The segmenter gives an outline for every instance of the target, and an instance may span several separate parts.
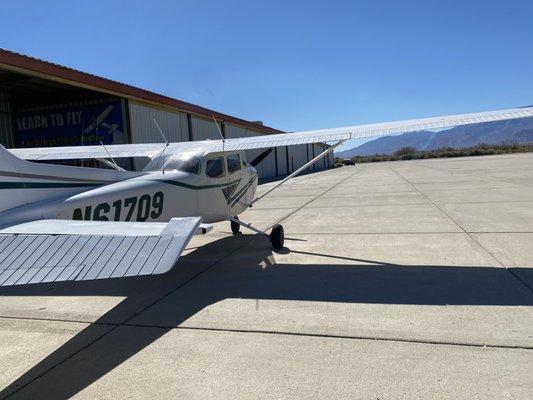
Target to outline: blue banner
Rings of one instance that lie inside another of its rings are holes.
[[[51,147],[60,146],[93,145],[100,144],[100,140],[105,144],[119,144],[126,143],[124,131],[121,100],[115,101],[99,102],[85,105],[47,108],[21,112],[15,114],[15,137],[16,147]]]

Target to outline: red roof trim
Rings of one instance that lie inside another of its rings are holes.
[[[279,130],[227,115],[199,106],[132,86],[56,64],[10,51],[4,49],[0,49],[0,64],[55,77],[68,81],[92,87],[96,90],[100,89],[116,93],[125,97],[135,98],[182,110],[188,112],[201,115],[211,119],[213,115],[219,120],[247,127],[262,132],[275,134],[284,132]]]

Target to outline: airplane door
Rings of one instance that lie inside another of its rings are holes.
[[[228,175],[227,186],[225,190],[225,195],[228,206],[228,213],[233,214],[231,207],[243,184],[242,180],[243,174],[241,155],[238,153],[234,153],[232,154],[228,154],[226,158],[227,163]]]
[[[227,155],[228,179],[228,183],[227,190],[229,198],[228,200],[229,210],[231,215],[238,215],[245,209],[246,209],[251,200],[249,199],[251,191],[250,188],[251,184],[250,180],[252,175],[250,169],[251,167],[246,165],[242,153],[236,153]]]
[[[223,156],[217,156],[206,159],[205,164],[205,180],[204,189],[201,190],[199,198],[200,207],[203,212],[205,222],[211,222],[225,218],[228,214],[228,205],[225,198],[225,194],[223,190],[226,187],[228,180],[225,157]]]

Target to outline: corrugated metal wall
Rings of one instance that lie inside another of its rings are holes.
[[[333,166],[334,162],[334,157],[333,153],[329,153],[326,158],[327,165],[326,168],[331,168]]]
[[[310,161],[314,158],[314,155],[315,151],[314,144],[308,144],[306,150],[307,160]],[[319,168],[315,165],[310,165],[307,169],[307,171],[311,172]]]
[[[217,139],[221,138],[216,126],[214,120],[204,119],[193,115],[191,119],[192,125],[193,140]]]
[[[328,156],[324,157],[316,163],[315,164],[315,168],[316,170],[320,170],[324,169],[328,167]],[[315,157],[327,150],[327,146],[320,144],[314,144],[314,157]]]
[[[179,112],[169,111],[154,108],[130,101],[129,104],[131,138],[133,143],[152,143],[163,142],[161,135],[154,122],[155,119],[169,142],[174,142],[189,141],[189,136],[187,118],[187,114]]]
[[[130,129],[130,134],[132,143],[161,143],[164,141],[154,122],[155,119],[169,142],[177,142],[188,141],[189,135],[188,129],[187,114],[176,111],[169,111],[147,106],[133,101],[129,101]],[[148,159],[134,159],[134,169],[141,170],[147,163]]]
[[[244,128],[232,124],[226,123],[225,124],[225,128],[226,138],[230,139],[231,138],[235,138],[244,137],[248,136],[248,130]],[[253,131],[250,131],[252,134],[253,135]]]
[[[318,145],[316,144],[312,144],[308,147],[310,147],[310,159],[312,159],[319,154],[320,154],[320,150]],[[320,161],[312,165],[311,170],[314,171],[321,169]]]
[[[13,139],[12,118],[11,111],[8,94],[0,91],[0,142],[3,146],[8,148],[13,147]]]
[[[285,147],[280,147],[276,148],[278,164],[278,172],[279,176],[288,175],[287,164],[287,146],[283,146]]]
[[[258,168],[258,172],[262,178],[268,178],[277,176],[276,171],[275,154],[273,150],[257,167]]]
[[[225,123],[225,134],[227,139],[235,138],[255,136],[262,135],[258,132],[254,131],[234,125],[233,124]],[[256,157],[261,153],[261,150],[252,150],[244,152],[248,162],[252,161]]]
[[[301,166],[308,162],[307,153],[307,144],[302,144],[304,145],[289,146],[289,166],[290,170],[289,173],[293,172]]]
[[[254,131],[250,131],[245,128],[240,127],[229,123],[225,123],[225,135],[227,139],[237,138],[244,137],[253,136],[257,136],[257,134],[254,134]],[[251,151],[246,151],[245,154],[246,160],[249,162],[253,160],[261,152],[256,150]]]
[[[322,158],[322,159],[319,163],[321,169],[326,169],[328,164],[328,156],[326,156]],[[325,146],[319,145],[319,150],[322,152],[328,149],[327,148],[326,146]]]

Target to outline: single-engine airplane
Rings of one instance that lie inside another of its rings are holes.
[[[157,274],[164,273],[171,269],[194,234],[207,233],[215,222],[230,221],[232,233],[237,233],[241,226],[260,234],[269,236],[274,250],[280,250],[284,244],[284,231],[281,225],[275,225],[268,234],[239,219],[240,214],[259,200],[331,152],[345,140],[382,136],[533,116],[533,106],[514,109],[330,129],[230,139],[167,143],[12,149],[0,148],[0,285],[5,286],[57,281],[73,281]],[[334,143],[322,153],[273,186],[259,197],[255,197],[258,175],[255,166],[263,160],[274,147],[327,142]],[[34,161],[96,158],[113,169],[76,167],[40,163]],[[141,172],[126,171],[116,165],[114,158],[147,157],[152,159]],[[245,159],[244,150],[267,149],[249,163]]]

